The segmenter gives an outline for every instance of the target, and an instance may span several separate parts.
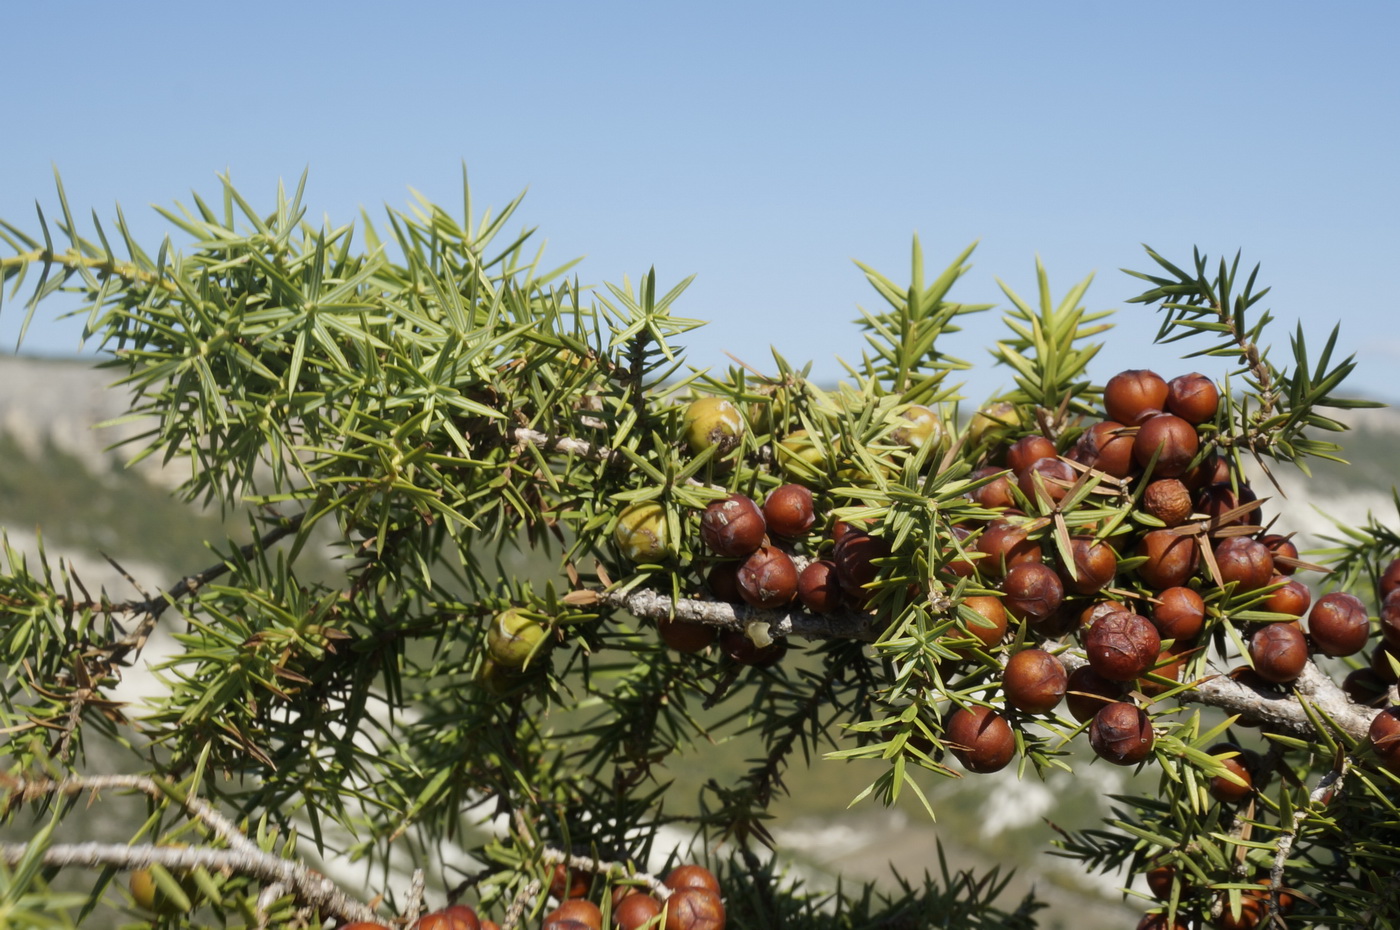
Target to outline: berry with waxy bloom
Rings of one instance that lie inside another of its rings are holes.
[[[798,576],[797,594],[806,609],[814,613],[829,613],[839,608],[844,598],[844,591],[840,584],[835,562],[827,559],[810,562]]]
[[[1252,636],[1249,642],[1250,659],[1256,672],[1265,679],[1274,683],[1286,683],[1295,680],[1301,673],[1307,660],[1307,644],[1304,635],[1299,628],[1290,623],[1277,622],[1265,625]]]
[[[1137,569],[1138,574],[1148,586],[1158,590],[1183,586],[1197,570],[1199,563],[1199,553],[1196,539],[1187,535],[1181,535],[1171,530],[1163,529],[1150,531],[1144,535],[1137,548],[1137,554],[1147,558]]]
[[[1083,638],[1086,656],[1093,670],[1105,678],[1117,681],[1128,681],[1140,677],[1151,668],[1158,658],[1161,648],[1160,637],[1155,628],[1146,618],[1127,612],[1118,612],[1103,617],[1095,622]]]
[[[1198,425],[1214,419],[1219,406],[1219,391],[1214,382],[1202,374],[1193,372],[1173,378],[1168,384],[1168,394],[1166,400],[1166,410],[1194,425]]]
[[[758,549],[765,539],[766,525],[763,514],[753,500],[744,495],[736,493],[707,504],[700,520],[700,531],[702,539],[709,549],[717,555],[728,557],[740,557],[748,555]]]
[[[741,595],[746,602],[757,607],[771,609],[783,606],[791,601],[797,593],[798,574],[792,559],[783,551],[773,546],[763,546],[751,554],[739,565],[737,579]]]
[[[1108,761],[1118,765],[1132,765],[1142,761],[1150,755],[1155,737],[1148,715],[1134,704],[1127,702],[1115,702],[1100,708],[1095,714],[1089,728],[1090,743],[1096,754]]]
[[[1169,391],[1167,382],[1153,371],[1142,369],[1129,369],[1114,375],[1105,385],[1103,398],[1108,418],[1117,422],[1132,425],[1165,409]]]
[[[1109,420],[1094,424],[1081,435],[1075,446],[1075,459],[1085,466],[1100,471],[1117,478],[1126,478],[1134,470],[1133,449],[1136,430],[1116,421]]]
[[[1178,477],[1184,475],[1199,449],[1199,440],[1193,426],[1179,417],[1169,414],[1159,414],[1150,417],[1141,423],[1134,441],[1133,456],[1138,465],[1145,467],[1157,456],[1152,473],[1154,477],[1162,478]]]
[[[1364,604],[1355,596],[1341,592],[1334,592],[1321,597],[1309,613],[1309,636],[1315,649],[1327,656],[1349,656],[1361,651],[1365,646],[1370,634],[1370,623]]]
[[[1200,594],[1188,587],[1178,586],[1160,591],[1157,596],[1157,602],[1153,607],[1150,618],[1162,638],[1182,643],[1192,641],[1203,629],[1205,614],[1205,604]]]
[[[1068,674],[1059,659],[1047,651],[1039,649],[1027,649],[1015,654],[1008,660],[1003,673],[1003,691],[1009,704],[1026,713],[1039,714],[1046,713],[1054,709],[1064,697],[1068,682]]]
[[[815,522],[815,515],[812,491],[801,484],[785,484],[770,492],[762,508],[762,514],[770,531],[780,537],[793,538],[801,536],[809,531]]]
[[[1266,587],[1274,575],[1273,557],[1266,545],[1248,537],[1237,536],[1225,539],[1216,546],[1214,554],[1222,582],[1228,584],[1234,582],[1237,586],[1237,593],[1253,591]]]
[[[947,719],[944,734],[950,750],[969,771],[977,773],[990,773],[1004,768],[1015,755],[1015,740],[1011,728],[1005,719],[988,707],[976,705],[954,711]]]

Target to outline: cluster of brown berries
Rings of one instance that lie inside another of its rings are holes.
[[[1228,894],[1222,892],[1214,900],[1219,904],[1220,913],[1212,925],[1220,930],[1252,930],[1266,926],[1264,922],[1269,910],[1269,897],[1275,891],[1271,877],[1262,873],[1253,879],[1254,888],[1242,889],[1238,909],[1231,907]],[[1149,889],[1155,898],[1164,903],[1170,901],[1174,884],[1181,884],[1181,899],[1194,890],[1191,882],[1174,865],[1156,865],[1145,874]],[[1139,921],[1138,930],[1186,930],[1197,926],[1179,911],[1174,920],[1169,920],[1165,913],[1147,914]],[[1280,887],[1275,895],[1278,914],[1286,917],[1295,909],[1297,902],[1295,895],[1285,888]]]
[[[693,863],[672,868],[662,883],[669,893],[664,901],[634,885],[615,885],[610,892],[612,926],[618,930],[641,930],[644,926],[656,930],[725,930],[726,915],[718,879],[707,869]],[[587,898],[592,882],[592,874],[558,865],[554,871],[549,892],[561,903],[545,917],[542,930],[603,930],[603,910]]]
[[[1357,670],[1349,675],[1344,685],[1352,699],[1373,706],[1382,705],[1387,701],[1389,689],[1397,680],[1397,667],[1400,663],[1400,559],[1395,559],[1382,572],[1377,593],[1380,604],[1380,626],[1383,639],[1373,654],[1370,668]],[[1369,742],[1379,764],[1392,772],[1400,774],[1400,706],[1386,706],[1372,721],[1369,732]]]
[[[1362,600],[1344,591],[1318,596],[1293,575],[1304,564],[1290,538],[1263,530],[1257,498],[1226,460],[1209,449],[1220,397],[1210,380],[1194,373],[1167,381],[1148,371],[1125,371],[1110,380],[1105,391],[1106,420],[1090,425],[1062,453],[1046,436],[1008,437],[1004,446],[992,450],[969,497],[994,514],[986,523],[954,528],[973,557],[952,561],[947,568],[956,577],[976,576],[999,595],[964,598],[960,608],[967,631],[991,648],[1000,645],[1009,620],[1023,622],[1035,639],[1052,640],[1073,634],[1083,648],[1084,664],[1070,671],[1046,648],[1025,648],[1004,659],[1001,708],[959,707],[944,719],[944,740],[969,772],[995,771],[1015,758],[1015,714],[1047,714],[1064,702],[1069,715],[1084,725],[1095,754],[1115,764],[1133,765],[1151,755],[1154,739],[1152,723],[1133,695],[1158,696],[1175,685],[1188,658],[1207,646],[1208,615],[1252,611],[1251,621],[1231,617],[1247,653],[1248,668],[1234,672],[1257,687],[1286,686],[1298,678],[1311,656],[1353,657],[1372,643],[1373,623]],[[1379,637],[1368,666],[1349,674],[1342,688],[1357,703],[1383,706],[1400,669],[1400,559],[1381,573]],[[1096,539],[1097,523],[1070,520],[1067,553],[1047,540],[1052,512],[1069,513],[1063,503],[1087,472],[1133,496],[1139,514],[1104,539]],[[1234,743],[1221,743],[1209,749],[1228,774],[1211,776],[1205,788],[1221,804],[1240,804],[1253,796],[1260,773],[1260,756]],[[1377,763],[1400,774],[1400,710],[1389,706],[1373,719],[1370,743]],[[1224,928],[1259,927],[1269,905],[1269,891],[1244,891],[1237,910],[1226,905],[1213,925]],[[1158,913],[1143,917],[1143,928],[1187,926]],[[1284,914],[1296,901],[1283,891],[1275,901]],[[1193,904],[1198,908],[1218,902],[1202,890]]]
[[[976,575],[999,590],[1002,597],[974,596],[962,601],[965,630],[989,648],[999,645],[1010,619],[1024,622],[1034,634],[1052,638],[1076,629],[1089,663],[1070,672],[1056,655],[1042,648],[1024,649],[1007,658],[1001,679],[1005,704],[1025,714],[1049,714],[1065,700],[1074,719],[1088,723],[1089,742],[1100,756],[1122,766],[1140,762],[1152,752],[1153,730],[1146,714],[1126,697],[1132,688],[1152,693],[1166,689],[1160,678],[1174,678],[1184,660],[1180,653],[1204,627],[1204,600],[1187,583],[1199,566],[1195,540],[1171,531],[1188,520],[1198,505],[1193,492],[1214,484],[1218,464],[1192,466],[1202,446],[1197,427],[1215,420],[1220,395],[1208,377],[1194,373],[1166,381],[1150,371],[1132,370],[1112,377],[1105,389],[1106,420],[1090,425],[1064,454],[1045,435],[1028,435],[994,451],[973,478],[984,481],[968,497],[997,515],[981,527],[954,527],[975,558],[950,561],[948,568],[957,577]],[[1071,536],[1067,558],[1046,551],[1036,536],[1036,521],[1022,509],[1028,504],[1041,513],[1059,507],[1088,470],[1125,483],[1149,473],[1142,506],[1165,527],[1156,535],[1148,531],[1126,555],[1142,558],[1137,576],[1158,594],[1156,616],[1144,616],[1101,593],[1115,581],[1127,542],[1121,535],[1098,541],[1091,533]],[[951,750],[970,771],[994,771],[1009,763],[1015,752],[1010,724],[992,709],[963,708],[949,715],[944,731]]]
[[[715,557],[704,580],[710,594],[719,601],[777,610],[796,604],[815,614],[862,605],[872,593],[867,586],[879,575],[876,560],[890,553],[886,541],[848,523],[832,522],[827,533],[813,533],[819,522],[812,488],[803,483],[788,483],[771,490],[761,503],[739,492],[708,504],[700,516],[700,537],[708,553]],[[748,428],[741,410],[727,398],[705,395],[688,404],[682,418],[682,440],[694,455],[711,453],[723,460],[741,445]],[[659,623],[660,638],[677,652],[698,653],[719,641],[723,653],[738,663],[763,666],[777,662],[787,650],[783,640],[757,645],[741,630],[718,631],[707,624],[668,619]],[[621,555],[634,566],[661,563],[674,549],[663,506],[653,500],[626,506],[613,525],[613,541]],[[891,449],[908,453],[930,444],[937,447],[946,435],[937,411],[921,405],[905,405],[890,413],[887,437]],[[823,459],[806,430],[795,430],[774,447],[778,464],[792,475],[792,466],[803,464],[820,472]]]
[[[1143,761],[1152,751],[1153,731],[1146,714],[1131,700],[1131,691],[1156,696],[1173,686],[1188,658],[1201,648],[1209,593],[1218,581],[1237,603],[1255,597],[1254,609],[1280,615],[1276,621],[1246,624],[1241,630],[1253,675],[1262,683],[1286,684],[1299,677],[1310,653],[1344,657],[1364,649],[1371,631],[1363,602],[1348,593],[1329,593],[1314,604],[1308,587],[1291,576],[1301,563],[1290,539],[1258,529],[1256,497],[1218,454],[1200,454],[1214,428],[1221,396],[1211,380],[1195,372],[1168,381],[1148,370],[1128,370],[1111,377],[1103,392],[1107,419],[1089,425],[1063,454],[1047,436],[1030,435],[993,449],[973,477],[983,481],[968,497],[995,515],[983,524],[953,527],[972,558],[952,560],[946,568],[956,577],[977,576],[1001,595],[965,597],[961,611],[967,633],[991,649],[1001,643],[1010,620],[1025,622],[1031,633],[1050,640],[1074,632],[1083,648],[1087,663],[1069,672],[1056,656],[1041,648],[1024,649],[1006,659],[1001,684],[1006,705],[1025,714],[1051,713],[1064,699],[1070,716],[1087,726],[1090,743],[1101,757],[1123,766]],[[1096,539],[1092,531],[1071,531],[1067,554],[1038,538],[1051,521],[1042,515],[1057,509],[1088,471],[1136,493],[1145,526]],[[944,724],[951,750],[971,771],[992,771],[1008,763],[1015,751],[1012,729],[996,710],[966,708],[953,712]],[[1387,655],[1400,656],[1400,595],[1390,602],[1395,629],[1375,651],[1371,669],[1351,675],[1347,691],[1379,697],[1396,675]],[[1391,597],[1400,575],[1397,568],[1381,598]],[[1120,582],[1120,560],[1133,566]]]
[[[710,503],[700,516],[700,537],[708,552],[716,557],[705,577],[710,594],[719,601],[768,609],[780,609],[796,603],[812,613],[824,613],[859,604],[869,596],[867,586],[878,575],[877,559],[890,553],[884,541],[848,524],[836,522],[831,529],[832,550],[827,558],[794,557],[799,548],[813,554],[825,546],[823,535],[811,533],[817,524],[816,504],[811,489],[791,482],[770,490],[761,505],[747,495],[734,493]],[[757,646],[743,630],[718,631],[711,625],[670,619],[659,624],[660,636],[669,647],[687,653],[700,652],[718,640],[725,655],[744,665],[767,666],[779,661],[787,650],[785,639]]]
[[[616,885],[610,893],[611,927],[621,930],[724,930],[726,919],[719,882],[710,871],[699,865],[685,864],[670,870],[663,883],[668,893],[665,902],[633,885]],[[561,865],[556,866],[551,877],[550,894],[558,904],[542,918],[541,930],[603,930],[603,910],[589,898],[593,874]],[[415,930],[501,930],[495,922],[480,918],[472,908],[464,905],[453,906],[421,916]],[[340,930],[390,930],[387,926],[373,922],[356,922],[341,926]]]
[[[500,930],[499,925],[492,921],[480,919],[473,909],[465,905],[453,905],[444,909],[427,913],[421,916],[416,925],[417,930]],[[340,930],[390,930],[389,926],[375,922],[355,922],[341,926]]]

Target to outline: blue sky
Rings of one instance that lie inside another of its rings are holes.
[[[0,216],[32,229],[36,198],[53,214],[52,164],[61,169],[74,209],[108,218],[119,201],[140,235],[157,240],[164,230],[147,206],[214,192],[225,168],[255,205],[271,205],[277,180],[309,170],[310,215],[345,222],[359,209],[406,205],[410,186],[441,202],[458,202],[461,163],[467,163],[478,203],[501,204],[528,187],[522,222],[537,226],[555,260],[585,255],[580,277],[595,284],[656,268],[663,284],[699,275],[676,312],[713,321],[688,343],[693,364],[726,365],[725,351],[770,370],[769,344],[832,380],[862,346],[851,319],[876,297],[850,260],[860,259],[899,279],[906,275],[911,234],[919,233],[930,265],[939,269],[972,240],[981,243],[955,299],[1004,304],[994,278],[1033,296],[1035,256],[1045,260],[1057,295],[1091,272],[1090,308],[1117,308],[1140,289],[1119,267],[1147,268],[1140,242],[1187,261],[1192,245],[1262,263],[1281,356],[1295,319],[1318,341],[1340,319],[1342,351],[1359,355],[1355,389],[1399,401],[1400,323],[1394,280],[1400,254],[1400,66],[1393,55],[1400,5],[1382,2],[972,3],[398,3],[26,4],[7,8],[0,68]],[[1157,323],[1145,309],[1125,308],[1094,373],[1151,365],[1168,376],[1193,368],[1224,374],[1214,360],[1186,363],[1149,343]],[[974,402],[1009,380],[982,348],[1002,332],[995,312],[948,340],[947,350],[977,363],[966,390]],[[25,351],[74,352],[77,328],[53,324],[47,315],[33,326]],[[9,300],[0,319],[0,344],[11,348],[21,313]]]

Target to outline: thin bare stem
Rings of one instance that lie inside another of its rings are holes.
[[[211,870],[226,870],[285,888],[303,905],[346,921],[373,921],[375,912],[337,887],[330,879],[302,864],[263,851],[229,820],[204,800],[188,794],[178,798],[187,813],[210,829],[229,849],[96,843],[56,844],[43,850],[41,862],[48,866],[116,867],[126,869],[141,869],[156,863],[168,869],[186,871],[199,867]],[[152,778],[138,775],[105,775],[101,776],[75,776],[60,780],[5,779],[10,794],[28,802],[52,795],[68,796],[90,791],[130,789],[163,801],[173,796]],[[26,844],[0,843],[0,859],[11,865],[19,863],[29,851]]]

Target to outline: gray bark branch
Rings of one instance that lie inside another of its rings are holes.
[[[349,921],[372,921],[376,917],[370,908],[339,889],[330,879],[304,865],[261,850],[230,821],[202,799],[187,796],[179,800],[187,813],[207,826],[228,848],[159,846],[152,844],[129,845],[96,843],[54,844],[43,850],[40,861],[47,866],[115,867],[125,869],[141,869],[156,863],[170,870],[188,871],[199,866],[211,871],[227,871],[251,877],[269,885],[278,884],[294,895],[299,904],[319,910],[322,915]],[[59,781],[18,779],[6,785],[10,793],[28,801],[50,795],[70,795],[107,789],[127,789],[139,791],[159,800],[169,797],[152,778],[134,775],[110,775],[102,776],[75,776]],[[0,858],[13,867],[29,853],[29,844],[5,843],[0,844]]]
[[[1307,702],[1344,732],[1358,740],[1364,740],[1377,710],[1352,703],[1338,685],[1309,659],[1296,682],[1276,689],[1258,690],[1225,674],[1209,677],[1175,696],[1181,702],[1211,706],[1304,736],[1315,735],[1315,726],[1301,702]],[[809,639],[844,638],[870,642],[877,641],[883,627],[874,614],[852,611],[821,615],[795,610],[768,610],[714,601],[684,599],[677,601],[654,590],[642,589],[629,592],[602,594],[602,602],[625,610],[640,618],[658,620],[670,618],[742,631],[755,621],[766,622],[773,636],[798,636]],[[1060,656],[1070,669],[1087,663],[1081,651],[1071,650]]]

